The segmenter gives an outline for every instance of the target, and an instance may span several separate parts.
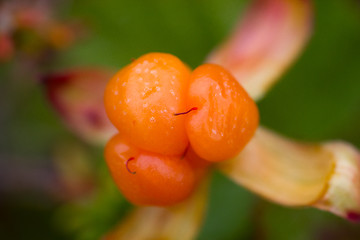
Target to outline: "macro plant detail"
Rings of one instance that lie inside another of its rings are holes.
[[[349,144],[340,142],[332,142],[314,145],[299,143],[282,137],[264,128],[260,127],[247,147],[236,157],[218,164],[218,168],[237,183],[242,185],[266,198],[283,205],[292,206],[313,206],[333,213],[351,220],[359,220],[360,205],[359,196],[360,153]],[[260,1],[254,1],[253,6],[230,39],[209,55],[208,61],[227,67],[245,87],[253,98],[260,99],[289,64],[298,54],[306,42],[311,32],[311,5],[309,1]],[[176,208],[167,210],[160,209],[142,208],[137,210],[126,219],[109,235],[107,239],[118,239],[125,238],[136,239],[141,236],[166,237],[173,239],[177,239],[176,233],[168,230],[177,228],[179,222],[192,221],[192,226],[200,226],[204,209],[199,207],[198,211],[179,216],[178,211],[185,211],[193,205],[196,198],[196,193],[194,197]],[[151,222],[160,222],[164,215],[170,220],[166,223],[158,225],[152,231],[140,223]],[[188,228],[186,226],[180,230],[186,233],[187,239],[193,239],[197,233],[197,228]],[[262,34],[270,34],[272,38],[263,41]],[[277,33],[271,33],[275,25]],[[203,204],[204,199],[197,200]]]
[[[4,138],[0,142],[1,158],[11,160],[0,163],[0,194],[5,193],[0,209],[8,220],[0,230],[7,237],[30,236],[36,227],[25,227],[11,236],[13,221],[42,224],[38,239],[48,234],[48,225],[61,235],[57,238],[94,239],[277,239],[357,239],[360,233],[356,226],[360,220],[360,141],[358,137],[359,101],[357,90],[360,86],[355,80],[360,74],[356,49],[360,36],[356,30],[360,26],[359,9],[354,0],[323,2],[319,0],[184,1],[180,0],[144,2],[106,0],[101,5],[93,1],[51,1],[37,0],[32,4],[18,0],[0,3],[0,73],[4,90],[1,95],[2,116],[0,129]],[[26,192],[23,198],[7,198],[8,192]],[[25,205],[32,201],[37,211]]]
[[[141,57],[119,71],[109,82],[105,91],[105,108],[110,119],[119,130],[119,134],[109,141],[106,147],[105,156],[114,179],[124,195],[133,203],[141,205],[171,205],[187,198],[191,194],[204,167],[213,162],[223,161],[235,156],[243,149],[254,133],[258,124],[258,111],[255,104],[231,74],[218,65],[210,64],[201,65],[192,72],[178,59],[170,54],[158,53],[150,53]]]

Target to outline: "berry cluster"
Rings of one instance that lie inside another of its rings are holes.
[[[122,192],[132,203],[140,205],[157,205],[162,206],[174,204],[188,197],[201,177],[205,169],[212,162],[219,162],[233,157],[238,154],[252,137],[258,125],[258,111],[255,103],[231,74],[220,66],[212,64],[204,64],[192,71],[180,60],[173,55],[161,53],[151,53],[138,58],[118,72],[109,82],[105,91],[105,106],[108,117],[120,133],[114,136],[108,143],[105,149],[105,157],[113,178]]]

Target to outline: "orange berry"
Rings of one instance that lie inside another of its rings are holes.
[[[241,151],[253,135],[258,125],[258,112],[256,104],[231,74],[223,68],[214,64],[204,64],[195,69],[190,77],[187,108],[197,107],[197,110],[187,114],[186,130],[191,146],[198,155],[206,160],[215,162],[225,160],[233,157]]]
[[[189,146],[186,152],[185,157],[188,161],[191,167],[194,169],[196,178],[196,182],[199,182],[208,171],[212,163],[198,156],[195,152],[191,146]]]
[[[138,148],[125,141],[118,133],[107,144],[105,150],[105,157],[111,173],[117,185],[126,198],[133,203],[139,205],[154,205],[163,206],[175,204],[187,198],[193,190],[195,184],[196,178],[194,170],[189,164],[187,159],[180,156],[169,156],[145,151]]]
[[[198,156],[191,146],[189,146],[185,154],[185,156],[188,160],[191,166],[196,169],[204,169],[210,166],[211,164],[212,163]]]
[[[184,152],[188,144],[185,128],[185,118],[174,117],[173,114],[184,110],[186,106],[186,95],[190,73],[189,68],[173,55],[161,53],[151,53],[143,56],[134,61],[116,74],[110,81],[107,86],[105,93],[105,107],[109,118],[122,135],[126,136],[131,143],[142,149],[158,153],[169,155],[178,155]]]
[[[175,204],[187,198],[191,193],[197,182],[203,177],[211,163],[228,159],[239,153],[253,135],[258,125],[258,111],[256,105],[233,76],[220,66],[212,64],[206,64],[199,67],[191,73],[188,67],[177,58],[169,54],[157,53],[150,53],[139,58],[121,70],[110,80],[105,91],[105,107],[108,117],[120,132],[109,141],[105,149],[105,157],[113,177],[118,187],[127,199],[137,205],[156,205],[163,206]]]

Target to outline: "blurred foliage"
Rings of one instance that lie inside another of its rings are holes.
[[[338,138],[349,140],[360,148],[360,129],[359,125],[360,115],[360,96],[359,92],[360,86],[360,45],[360,6],[354,1],[336,1],[332,0],[325,4],[321,1],[315,1],[314,5],[315,13],[313,36],[303,54],[293,66],[283,77],[279,83],[275,86],[265,99],[259,103],[263,124],[294,138],[315,141]]]
[[[97,186],[96,192],[91,196],[88,197],[64,206],[57,212],[56,216],[57,224],[63,227],[65,232],[70,232],[75,233],[77,239],[85,240],[90,239],[98,239],[106,232],[117,224],[119,220],[123,216],[131,209],[131,205],[123,198],[114,184],[108,172],[107,166],[103,160],[102,151],[97,154],[96,162],[97,174],[96,178]]]
[[[61,62],[64,66],[100,64],[106,66],[113,66],[116,70],[129,63],[131,58],[135,58],[148,52],[168,52],[177,56],[192,67],[198,66],[212,49],[218,43],[230,32],[231,28],[248,1],[228,0],[221,1],[213,0],[182,1],[178,0],[172,1],[161,0],[149,1],[123,1],[105,0],[100,3],[94,0],[78,0],[69,5],[67,15],[81,19],[88,26],[92,34],[90,38],[78,43],[61,57]]]
[[[16,156],[21,164],[32,166],[52,159],[53,146],[64,141],[78,141],[61,123],[47,101],[37,79],[49,70],[80,66],[104,66],[118,69],[144,53],[155,51],[168,52],[176,55],[193,67],[199,65],[207,55],[229,32],[249,1],[241,0],[175,0],[171,1],[109,0],[100,1],[90,0],[65,1],[57,13],[64,19],[76,19],[82,22],[87,32],[86,36],[58,55],[54,60],[38,66],[18,63],[20,56],[16,56],[11,62],[0,66],[0,133],[0,159]],[[262,124],[292,138],[309,141],[317,141],[338,138],[348,140],[360,148],[360,7],[358,1],[346,0],[316,0],[314,4],[315,18],[313,36],[303,54],[265,98],[259,102]],[[83,145],[91,154],[89,162],[95,170],[96,188],[94,195],[65,205],[60,201],[41,196],[34,198],[23,197],[28,193],[0,192],[0,213],[1,217],[0,238],[7,239],[41,239],[96,239],[113,226],[130,207],[114,187],[103,162],[101,150]],[[360,239],[359,227],[329,214],[312,209],[291,209],[273,205],[238,187],[219,173],[215,173],[212,180],[209,209],[198,239],[289,239],[293,240],[310,239]]]
[[[221,174],[217,172],[213,176],[211,184],[210,198],[206,216],[203,227],[198,236],[198,240],[217,239],[222,240],[243,239],[249,236],[251,230],[253,230],[254,218],[256,216],[252,216],[252,211],[255,204],[255,196],[243,189]]]

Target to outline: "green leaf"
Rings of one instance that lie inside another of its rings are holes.
[[[193,67],[199,65],[219,41],[225,37],[248,1],[225,0],[220,2],[215,0],[207,1],[178,0],[168,1],[164,0],[146,1],[135,0],[131,1],[125,1],[105,0],[100,3],[93,0],[80,0],[73,3],[69,9],[68,14],[73,17],[82,19],[89,32],[87,37],[63,54],[60,61],[62,66],[98,64],[106,66],[112,66],[117,69],[129,63],[131,58],[135,58],[146,53],[155,51],[172,53]]]
[[[324,2],[319,0],[314,3],[315,16],[313,36],[306,50],[296,63],[283,77],[281,81],[259,104],[262,124],[292,137],[299,139],[314,141],[336,138],[350,139],[357,145],[360,146],[360,96],[359,92],[360,86],[360,50],[359,46],[360,38],[360,7],[353,1],[330,1]]]
[[[256,197],[245,189],[241,188],[223,175],[218,172],[215,172],[211,181],[210,200],[206,216],[203,227],[198,236],[197,240],[224,240],[241,239],[247,236],[250,232],[252,223],[251,218],[252,211]]]

